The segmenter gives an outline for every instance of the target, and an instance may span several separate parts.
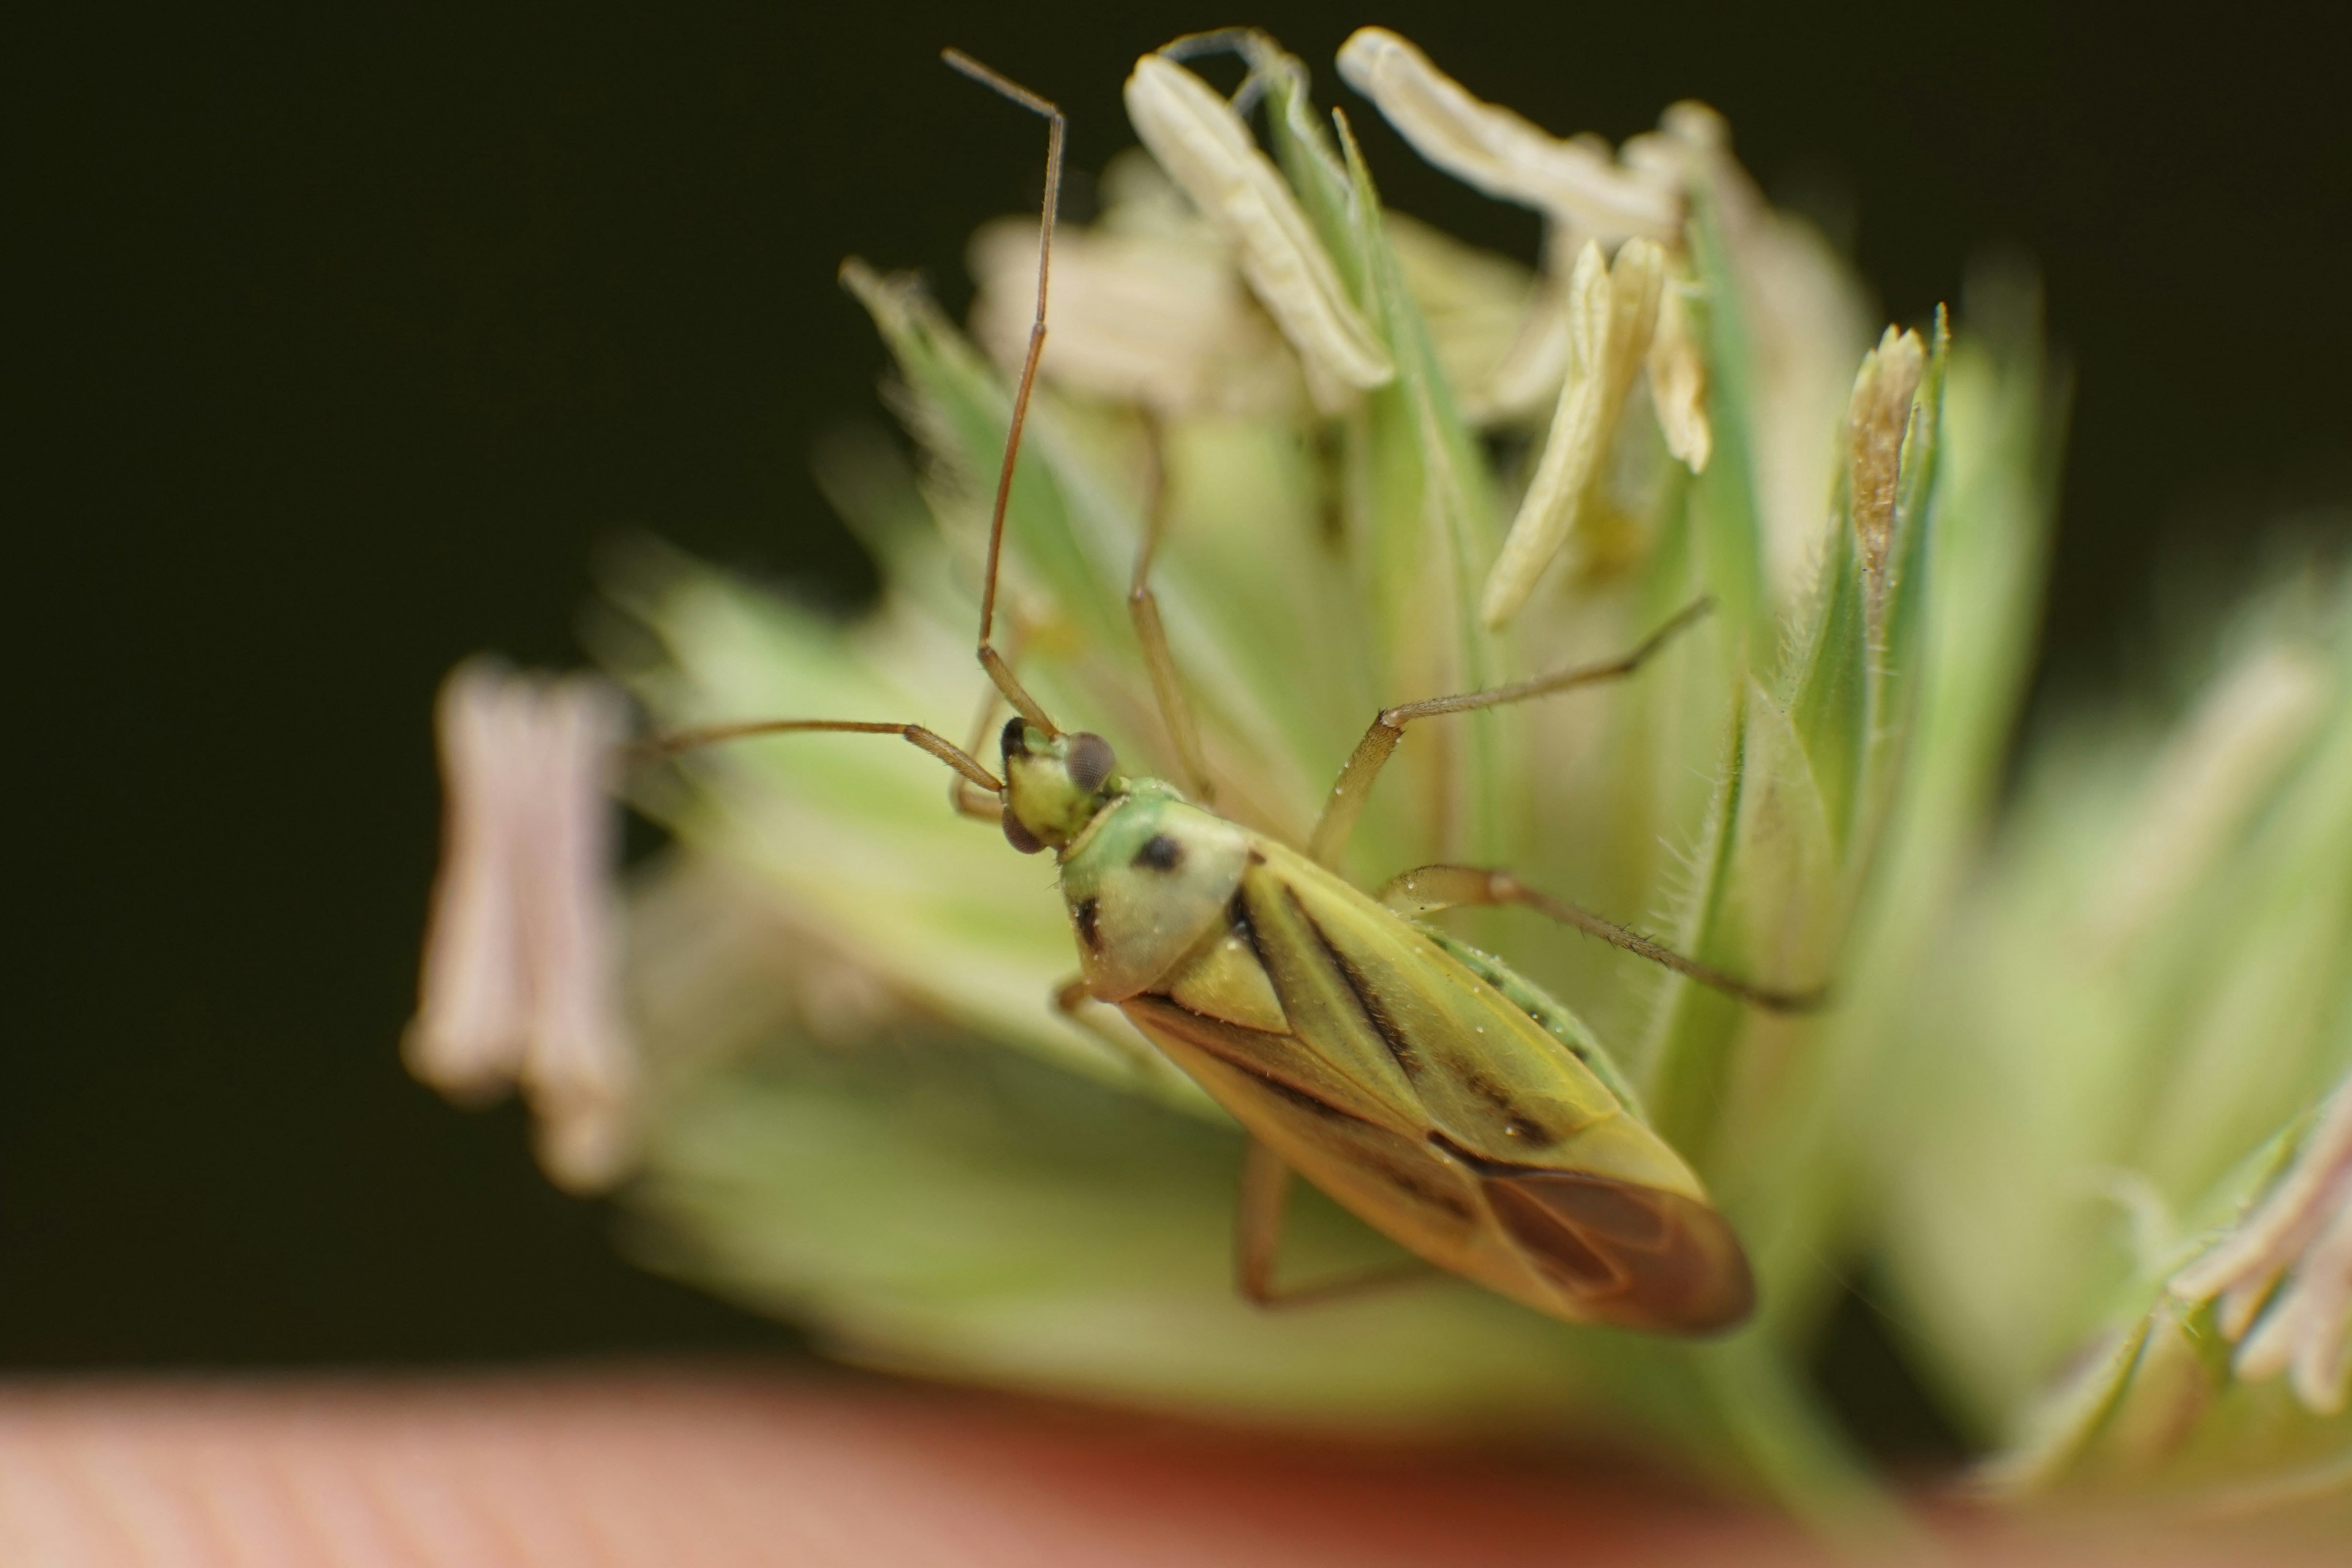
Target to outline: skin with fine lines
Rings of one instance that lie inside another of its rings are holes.
[[[1750,1314],[1755,1286],[1740,1243],[1688,1165],[1643,1119],[1612,1068],[1572,1016],[1504,966],[1417,925],[1413,916],[1451,902],[1521,902],[1764,1006],[1801,1006],[1808,1000],[1746,986],[1619,927],[1528,890],[1506,871],[1433,866],[1405,874],[1376,899],[1332,869],[1351,825],[1408,721],[1538,698],[1633,672],[1706,608],[1693,605],[1625,658],[1499,689],[1391,708],[1376,717],[1328,801],[1308,853],[1226,820],[1157,779],[1125,774],[1100,736],[1058,728],[990,641],[1008,496],[1042,343],[1064,121],[1052,104],[951,50],[950,63],[1051,124],[1035,321],[1016,388],[990,531],[978,659],[1014,714],[998,736],[996,770],[921,726],[869,721],[761,720],[664,739],[646,749],[659,756],[714,740],[809,731],[897,734],[955,769],[964,810],[996,816],[1014,850],[1054,853],[1084,983],[1063,990],[1063,1005],[1111,1004],[1232,1115],[1252,1139],[1236,1240],[1241,1289],[1262,1304],[1323,1291],[1281,1291],[1273,1279],[1287,1173],[1295,1172],[1423,1260],[1561,1320],[1685,1336],[1725,1331]],[[1180,738],[1194,730],[1157,616],[1137,616],[1166,727]],[[1152,541],[1145,539],[1135,579],[1141,598]],[[1167,75],[1149,56],[1137,79]]]

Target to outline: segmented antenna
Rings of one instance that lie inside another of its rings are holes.
[[[950,67],[1049,121],[1045,186],[1041,221],[1035,313],[1014,401],[992,510],[977,648],[979,660],[1006,700],[1027,721],[1052,736],[1061,733],[1039,704],[1021,685],[991,641],[1003,539],[1016,458],[1045,338],[1049,266],[1064,156],[1066,121],[1058,107],[952,47],[941,55]],[[830,720],[782,720],[726,723],[653,737],[630,750],[639,761],[664,758],[709,745],[757,736],[803,732],[894,733],[952,767],[964,780],[989,793],[1001,793],[1004,784],[972,756],[920,724]],[[961,783],[956,795],[960,807],[967,805]]]
[[[942,50],[942,58],[952,68],[1048,121],[1049,135],[1040,237],[1035,310],[1016,391],[993,504],[982,600],[977,652],[979,661],[1007,700],[1024,718],[1050,735],[1060,733],[1040,704],[1023,687],[992,642],[1004,525],[1023,433],[1045,339],[1050,259],[1064,159],[1066,119],[1056,105],[952,47]]]

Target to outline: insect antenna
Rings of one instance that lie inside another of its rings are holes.
[[[942,51],[942,59],[952,68],[1048,121],[1049,133],[1041,220],[1034,315],[1015,393],[992,513],[977,647],[977,658],[1007,701],[1026,720],[1050,735],[1060,733],[1039,702],[1023,687],[992,641],[1005,521],[1021,442],[1046,334],[1050,260],[1063,167],[1066,121],[1059,107],[951,47]]]
[[[653,763],[709,745],[767,735],[803,732],[895,734],[950,766],[965,779],[985,790],[996,793],[1003,788],[1003,783],[968,752],[923,725],[898,722],[822,720],[762,720],[730,722],[655,735],[628,748],[633,760]]]
[[[941,52],[947,65],[1048,121],[1049,132],[1040,236],[1035,311],[1015,394],[992,507],[977,644],[977,657],[1000,693],[1025,720],[1053,736],[1061,733],[1042,707],[1014,676],[1008,661],[993,646],[992,634],[1004,527],[1022,437],[1045,343],[1051,250],[1063,169],[1066,121],[1057,106],[954,48]],[[816,731],[896,734],[951,767],[966,782],[990,793],[1002,793],[1004,784],[966,751],[923,726],[910,723],[818,720],[777,720],[727,723],[654,736],[630,748],[633,759],[656,761],[708,745],[763,735]],[[994,815],[982,800],[969,795],[961,782],[953,795],[959,809],[974,816]]]

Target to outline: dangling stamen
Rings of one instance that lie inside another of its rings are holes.
[[[539,1117],[541,1162],[560,1184],[580,1191],[605,1185],[618,1173],[626,1154],[626,1114],[635,1089],[636,1053],[619,998],[618,831],[614,802],[625,709],[617,692],[596,677],[546,678],[518,674],[490,660],[463,664],[444,683],[438,716],[446,798],[445,858],[434,895],[416,1014],[403,1045],[412,1072],[457,1099],[480,1099],[519,1083]]]

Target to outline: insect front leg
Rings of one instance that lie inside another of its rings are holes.
[[[1001,824],[1003,814],[1002,795],[980,789],[960,774],[950,782],[949,802],[961,816]],[[979,705],[964,750],[971,755],[980,755],[993,727],[1001,695],[992,684]]]
[[[1580,666],[1488,690],[1431,699],[1390,708],[1378,714],[1346,763],[1311,836],[1308,854],[1320,865],[1335,868],[1380,773],[1402,740],[1406,725],[1417,720],[1503,706],[1632,675],[1678,633],[1706,616],[1714,607],[1711,598],[1702,597],[1677,613],[1630,652],[1612,659]]]
[[[1507,870],[1440,864],[1423,867],[1400,875],[1381,889],[1380,900],[1400,914],[1412,918],[1458,905],[1520,905],[1682,974],[1696,982],[1771,1012],[1804,1012],[1818,1008],[1827,1000],[1825,986],[1796,991],[1759,986],[1664,946],[1650,937],[1578,906],[1528,887]]]
[[[1254,1305],[1270,1310],[1320,1304],[1426,1278],[1436,1270],[1418,1258],[1309,1286],[1286,1289],[1276,1284],[1275,1275],[1286,1223],[1292,1172],[1262,1141],[1247,1138],[1239,1175],[1234,1240],[1235,1287],[1240,1295]]]

